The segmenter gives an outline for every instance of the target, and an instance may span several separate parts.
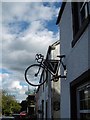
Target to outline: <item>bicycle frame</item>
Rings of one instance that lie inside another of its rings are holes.
[[[54,74],[53,70],[51,70],[47,65],[51,66],[50,62],[51,63],[51,60],[48,60],[48,61],[45,60],[44,62],[42,63],[43,67],[45,67],[46,70],[47,70],[50,74],[54,76],[58,75],[59,67],[60,66],[60,61],[59,60],[53,60],[53,62],[55,61],[55,62],[57,62],[57,66],[55,71],[56,71]],[[46,65],[46,64],[48,64]]]
[[[58,60],[45,60],[43,55],[39,54],[36,54],[36,61],[39,63],[37,64],[33,64],[27,67],[27,69],[25,71],[25,79],[27,82],[29,84],[33,86],[39,86],[43,84],[44,84],[44,83],[47,79],[47,75],[48,71],[50,74],[50,78],[51,82],[52,80],[56,82],[60,79],[58,78],[66,78],[66,74],[64,75],[60,75],[60,70],[59,72],[60,68],[60,66],[61,64],[64,69],[64,72],[68,73],[66,71],[66,65],[63,63],[62,58],[66,57],[64,56],[66,55],[56,56],[61,58]],[[33,73],[33,74],[30,75],[34,77],[34,78],[37,78],[37,80],[36,79],[34,79],[39,82],[35,84],[32,82],[31,83],[31,79],[28,79],[28,74],[29,72],[32,73],[32,72],[28,71],[30,70],[34,72]],[[41,84],[38,80],[39,80],[41,79],[37,77],[40,77],[43,73],[41,72],[44,72],[45,71],[44,75],[46,75],[46,78]],[[33,71],[34,70],[33,68],[35,68],[36,71]]]
[[[52,66],[50,64],[52,60],[45,60],[45,59],[43,59],[43,57],[42,58],[39,56],[39,58],[38,59],[36,59],[40,66],[38,72],[37,72],[37,75],[39,72],[40,71],[40,67],[43,66],[48,72],[55,77],[58,77],[58,78],[61,77],[61,78],[66,78],[66,76],[62,76],[60,75],[58,76],[58,72],[60,67],[60,64],[62,64],[62,66],[63,66],[64,70],[66,70],[66,65],[63,64],[62,59],[64,57],[65,57],[63,54],[62,56],[57,56],[57,57],[61,57],[60,60],[53,60],[54,62],[57,62],[57,66],[55,71],[55,73],[53,72],[53,70],[50,69],[48,66]],[[38,61],[39,59],[41,59],[41,62]],[[40,54],[41,55],[41,54]]]

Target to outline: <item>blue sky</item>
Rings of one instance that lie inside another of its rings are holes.
[[[0,73],[4,74],[5,73],[11,74],[10,70],[4,69],[5,68],[0,68]]]
[[[8,23],[8,27],[10,27],[10,31],[9,32],[13,34],[19,34],[27,29],[28,29],[29,23],[25,21],[21,20],[22,21],[15,21]]]
[[[24,77],[24,72],[28,65],[35,63],[34,62],[36,52],[37,53],[41,53],[45,55],[46,55],[47,50],[49,45],[53,44],[53,43],[59,39],[58,26],[56,26],[56,22],[60,7],[61,3],[59,2],[56,3],[52,2],[42,3],[44,2],[2,2],[2,42],[0,42],[0,43],[2,46],[2,60],[0,64],[0,79],[2,76],[2,88],[8,90],[10,93],[15,95],[17,100],[20,101],[26,98],[28,96],[24,94],[28,89],[28,84],[25,82]],[[31,86],[29,86],[30,90],[35,89]]]

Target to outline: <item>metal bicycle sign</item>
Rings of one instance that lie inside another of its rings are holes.
[[[35,60],[37,61],[37,64],[33,64],[26,68],[25,73],[25,79],[27,83],[33,86],[40,86],[44,84],[47,80],[48,73],[52,74],[51,75],[51,80],[53,80],[61,78],[66,78],[66,76],[64,75],[60,75],[58,71],[59,71],[60,67],[60,65],[62,65],[65,71],[66,69],[66,65],[64,65],[62,59],[66,57],[64,56],[66,55],[56,56],[60,58],[60,60],[45,60],[43,55],[41,54],[36,54]]]

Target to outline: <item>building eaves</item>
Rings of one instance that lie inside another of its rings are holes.
[[[60,45],[60,40],[57,40],[57,41],[53,43],[53,44],[49,46],[47,52],[46,59],[48,59],[48,52],[50,55],[51,50],[54,50],[55,49],[55,45],[56,47],[59,43]]]
[[[56,45],[60,44],[60,40],[57,41],[50,46],[58,46]]]
[[[66,3],[67,2],[62,2],[61,8],[59,12],[58,19],[57,17],[56,25],[58,25],[61,19],[62,14],[64,10]]]

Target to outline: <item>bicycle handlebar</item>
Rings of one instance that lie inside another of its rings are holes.
[[[57,55],[57,57],[61,58],[65,58],[65,55]]]
[[[35,59],[38,63],[41,63],[44,58],[45,57],[41,54],[36,54]]]

